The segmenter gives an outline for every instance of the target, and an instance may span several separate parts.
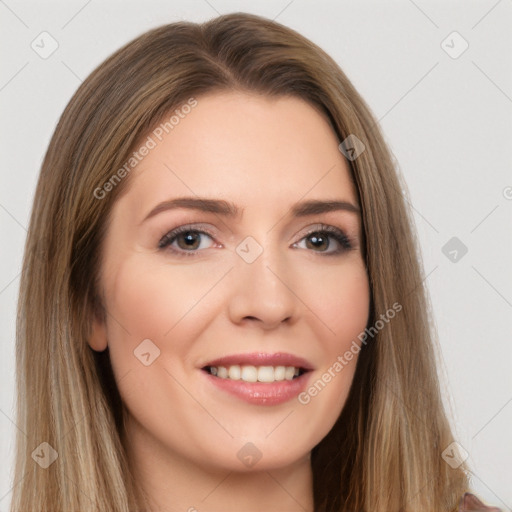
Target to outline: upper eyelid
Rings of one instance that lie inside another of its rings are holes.
[[[171,233],[182,230],[199,231],[203,231],[207,234],[211,236],[217,236],[213,233],[216,231],[219,231],[218,228],[211,229],[208,224],[202,223],[187,223],[181,224],[173,228],[166,231],[163,236],[165,236]],[[319,231],[326,229],[335,229],[340,231],[348,236],[348,230],[342,227],[337,226],[333,224],[329,224],[325,222],[318,222],[316,223],[312,223],[311,225],[304,228],[307,232],[318,230]],[[230,230],[231,234],[233,232]]]

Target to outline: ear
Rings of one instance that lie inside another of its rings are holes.
[[[92,324],[90,333],[88,341],[89,346],[94,350],[98,352],[102,352],[107,348],[108,344],[107,338],[106,319],[102,306],[98,306],[94,308],[94,312],[92,315]]]

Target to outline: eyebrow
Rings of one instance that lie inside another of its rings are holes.
[[[217,214],[232,218],[241,217],[244,210],[233,203],[223,200],[192,197],[180,197],[160,203],[149,212],[142,222],[164,211],[181,208],[196,210],[204,212]],[[361,210],[355,205],[350,202],[341,200],[309,200],[296,203],[291,209],[291,215],[295,217],[302,217],[334,211],[344,211],[359,214]]]

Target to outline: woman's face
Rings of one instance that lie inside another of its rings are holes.
[[[221,93],[197,98],[197,105],[176,124],[149,134],[147,153],[130,173],[128,190],[115,202],[103,247],[100,281],[106,316],[105,323],[95,320],[90,346],[99,351],[108,345],[115,378],[127,413],[127,423],[132,449],[166,461],[183,461],[241,471],[282,467],[304,459],[333,426],[345,403],[354,374],[357,354],[349,361],[343,357],[366,326],[369,312],[369,284],[360,245],[362,227],[356,193],[337,139],[325,118],[306,102],[292,97],[276,99],[239,93]]]

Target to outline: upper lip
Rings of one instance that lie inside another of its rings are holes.
[[[234,365],[272,366],[294,366],[294,367],[309,371],[314,369],[312,365],[306,359],[287,353],[282,352],[272,353],[255,352],[253,353],[246,353],[229,355],[212,360],[203,365],[202,368],[209,367],[217,367],[222,366],[226,367]]]

